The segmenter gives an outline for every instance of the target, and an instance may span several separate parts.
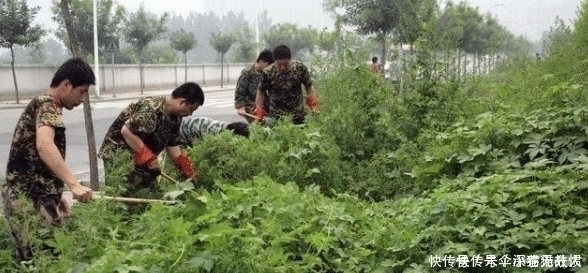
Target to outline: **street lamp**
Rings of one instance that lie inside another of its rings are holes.
[[[97,21],[97,6],[96,1],[98,0],[93,0],[93,23],[94,55],[94,66],[96,81],[95,87],[97,98],[100,98],[100,76],[99,65],[98,46],[98,42]]]
[[[256,36],[256,46],[257,52],[255,53],[259,53],[260,51],[259,34],[259,15],[260,17],[259,10],[259,0],[256,0],[256,16],[255,20]]]

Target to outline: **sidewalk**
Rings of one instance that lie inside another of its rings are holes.
[[[100,98],[97,98],[95,94],[90,94],[90,103],[92,104],[101,102],[105,102],[125,100],[133,100],[148,96],[165,95],[170,94],[173,90],[171,87],[170,89],[154,90],[145,91],[141,95],[139,91],[133,92],[124,92],[116,94],[116,97],[113,97],[112,94],[101,94]],[[16,103],[14,99],[9,101],[0,101],[0,110],[13,109],[24,109],[30,101],[30,99],[21,99],[19,104]],[[224,91],[235,91],[236,85],[232,84],[230,85],[223,85],[223,87],[217,86],[208,86],[202,87],[205,94],[210,93]]]

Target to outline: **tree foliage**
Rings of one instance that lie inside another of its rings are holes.
[[[123,6],[119,5],[113,0],[97,0],[97,19],[98,41],[98,46],[101,50],[111,43],[117,42],[121,36],[121,32],[126,12]],[[82,56],[86,56],[92,53],[94,49],[93,30],[93,0],[72,0],[70,5],[75,34],[78,39]],[[52,0],[52,10],[54,14],[53,19],[57,24],[56,36],[66,45],[70,45],[69,39],[63,17],[59,13],[59,0]]]
[[[316,42],[319,52],[322,51],[326,53],[327,57],[334,53],[337,47],[337,43],[340,37],[336,31],[329,31],[325,29],[322,30],[322,31],[318,33],[317,37]]]
[[[185,55],[188,51],[192,50],[197,45],[197,41],[194,34],[186,31],[187,30],[181,29],[180,31],[172,32],[170,35],[170,44],[175,50],[179,51],[183,54]]]
[[[165,22],[169,14],[165,13],[159,18],[154,18],[147,13],[143,5],[141,5],[136,13],[129,14],[126,20],[126,24],[124,29],[125,41],[130,44],[140,53],[153,41],[161,37],[167,30]]]
[[[153,41],[162,36],[166,31],[165,22],[169,14],[165,13],[158,19],[151,16],[146,12],[143,5],[141,5],[136,13],[129,14],[126,20],[126,24],[123,32],[125,36],[125,41],[132,45],[137,51],[139,56],[140,74],[140,85],[141,93],[143,93],[144,87],[143,65],[145,48]]]
[[[397,43],[413,45],[423,34],[423,31],[432,24],[438,12],[438,6],[436,0],[396,0],[399,11],[399,17],[397,26],[394,29],[393,33],[396,38]]]
[[[379,40],[382,45],[382,55],[380,59],[382,60],[382,65],[385,65],[387,50],[386,39],[397,27],[400,21],[400,15],[401,11],[397,1],[381,0],[368,1],[348,0],[325,0],[323,3],[323,8],[326,12],[339,19],[344,24],[355,27],[360,34],[374,34]]]
[[[257,45],[255,44],[253,31],[249,26],[245,25],[236,29],[234,33],[237,44],[233,51],[232,60],[236,62],[250,62],[256,59],[257,51]]]
[[[30,8],[25,0],[4,0],[0,2],[0,47],[4,47],[10,49],[11,55],[11,67],[15,89],[16,103],[19,103],[18,83],[17,82],[14,66],[15,61],[14,54],[14,46],[17,45],[28,46],[37,43],[44,34],[46,32],[39,26],[32,26],[31,24],[40,8],[38,7]]]
[[[217,32],[216,33],[212,33],[209,41],[212,46],[221,56],[221,60],[222,60],[224,56],[229,50],[236,40],[233,34]]]
[[[267,47],[273,49],[278,46],[283,44],[288,46],[291,50],[293,58],[301,59],[307,52],[311,54],[314,50],[315,42],[317,35],[317,30],[311,27],[299,28],[297,25],[289,23],[280,23],[269,28],[269,30],[265,33],[263,38]]]
[[[39,11],[40,7],[29,7],[26,0],[4,0],[0,2],[0,47],[10,48],[15,45],[29,46],[38,42],[45,33],[45,31],[41,26],[37,25],[33,26],[32,22]]]
[[[554,53],[558,50],[555,50],[565,45],[570,43],[572,38],[572,31],[569,25],[567,25],[559,16],[555,20],[554,24],[547,33],[544,34],[541,41],[542,42],[543,54],[548,55]]]

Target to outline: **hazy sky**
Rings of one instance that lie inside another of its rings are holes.
[[[321,4],[323,0],[141,0],[117,0],[118,3],[124,6],[131,12],[135,12],[142,2],[147,10],[154,13],[173,12],[177,14],[187,15],[190,11],[199,12],[212,11],[221,16],[230,10],[238,11],[243,10],[246,18],[252,22],[257,10],[268,9],[268,15],[274,23],[281,22],[289,22],[296,23],[301,26],[312,25],[318,28],[328,27],[332,29],[333,21],[322,12]],[[481,13],[491,13],[514,34],[526,36],[529,40],[536,40],[540,38],[542,32],[548,30],[553,24],[557,16],[570,23],[576,18],[576,11],[583,0],[466,0],[471,6],[478,7]],[[27,0],[30,6],[41,6],[35,22],[45,25],[46,28],[55,29],[56,25],[51,19],[50,0]]]

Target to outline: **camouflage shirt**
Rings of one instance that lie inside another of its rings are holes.
[[[52,126],[55,131],[54,142],[58,149],[63,159],[65,159],[66,142],[64,121],[62,114],[62,108],[58,106],[51,96],[43,95],[32,99],[24,110],[18,121],[14,132],[12,144],[10,149],[6,172],[6,179],[7,185],[12,186],[29,196],[35,198],[54,194],[61,195],[64,188],[64,182],[57,177],[42,160],[36,147],[37,128],[45,125]]]
[[[154,96],[140,99],[136,102],[132,103],[123,110],[107,131],[98,156],[104,159],[108,159],[116,149],[121,148],[126,149],[132,152],[122,135],[121,130],[125,124],[131,132],[138,136],[151,151],[156,155],[162,152],[165,147],[179,145],[179,130],[181,121],[181,117],[167,115],[165,112],[166,96]]]
[[[255,105],[255,100],[257,91],[261,78],[261,74],[255,70],[255,64],[250,67],[242,70],[241,74],[238,79],[235,92],[235,109],[245,107],[249,109],[253,109]]]
[[[228,123],[221,121],[208,118],[204,117],[187,117],[182,120],[180,128],[180,143],[184,145],[192,145],[195,138],[201,140],[205,135],[209,134],[214,135],[219,133],[226,129]]]
[[[293,60],[291,69],[286,74],[279,74],[275,63],[265,68],[262,74],[262,79],[259,87],[262,92],[266,92],[267,96],[266,99],[269,100],[269,108],[268,117],[277,117],[288,114],[297,117],[304,115],[304,95],[302,91],[302,85],[309,88],[312,84],[308,69],[303,63]]]

